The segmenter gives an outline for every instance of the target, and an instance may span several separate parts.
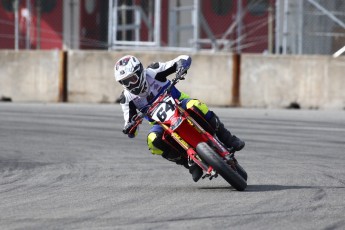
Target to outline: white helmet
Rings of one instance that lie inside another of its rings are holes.
[[[147,83],[142,63],[135,57],[130,55],[126,55],[118,60],[114,66],[114,70],[115,80],[120,83],[123,87],[129,91],[134,94],[142,97],[147,96],[148,90],[148,83]]]

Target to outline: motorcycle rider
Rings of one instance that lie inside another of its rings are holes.
[[[185,55],[181,55],[174,59],[166,62],[154,62],[145,69],[139,59],[130,55],[126,55],[119,59],[114,66],[114,70],[115,80],[122,85],[124,89],[119,99],[124,115],[125,122],[123,132],[131,138],[135,137],[138,131],[138,127],[134,132],[129,133],[131,127],[130,123],[137,112],[145,110],[146,106],[152,103],[170,84],[170,81],[166,78],[173,73],[186,74],[191,64],[191,57]],[[182,102],[182,107],[185,109],[195,106],[201,114],[214,130],[220,141],[224,143],[227,147],[237,151],[241,150],[245,145],[244,141],[233,135],[224,126],[215,113],[208,108],[206,104],[196,99],[192,99],[186,94],[180,91],[174,86],[172,89],[172,96]],[[153,124],[147,137],[147,145],[152,154],[156,155],[160,155],[164,158],[177,164],[184,165],[192,175],[193,180],[196,182],[202,177],[203,171],[198,165],[193,162],[188,162],[187,158],[181,156],[176,149],[162,140],[163,128],[157,124]]]

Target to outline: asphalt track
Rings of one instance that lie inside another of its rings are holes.
[[[245,192],[235,191],[221,178],[194,183],[187,170],[148,152],[145,142],[148,125],[143,123],[137,139],[129,139],[121,133],[122,125],[122,115],[119,105],[41,104],[31,104],[1,103],[0,108],[0,229],[268,229],[345,229],[345,111],[287,110],[273,110],[218,108],[213,108],[231,131],[246,141],[246,148],[237,154],[240,163],[248,172],[248,186]]]

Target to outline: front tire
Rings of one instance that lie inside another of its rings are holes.
[[[219,174],[234,188],[239,191],[244,191],[247,186],[247,182],[235,171],[216,153],[215,152],[207,143],[203,142],[197,145],[196,150],[201,159],[205,161],[208,165],[212,166],[215,171]]]
[[[238,173],[246,182],[248,177],[247,173],[241,165],[236,161],[236,162],[235,166]]]

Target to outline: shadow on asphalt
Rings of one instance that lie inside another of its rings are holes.
[[[330,186],[332,187],[326,186],[307,186],[289,185],[248,185],[247,189],[244,191],[251,192],[257,192],[276,191],[284,190],[297,189],[317,189],[334,188],[345,188],[344,186],[334,187],[336,186]]]
[[[259,185],[248,185],[244,192],[258,192],[277,191],[295,189],[339,189],[344,189],[345,187],[345,186],[341,186],[337,187],[333,186],[307,186],[287,185],[268,185],[263,184]],[[198,189],[205,190],[233,190],[233,188],[229,186],[218,186],[216,187],[201,187]]]

